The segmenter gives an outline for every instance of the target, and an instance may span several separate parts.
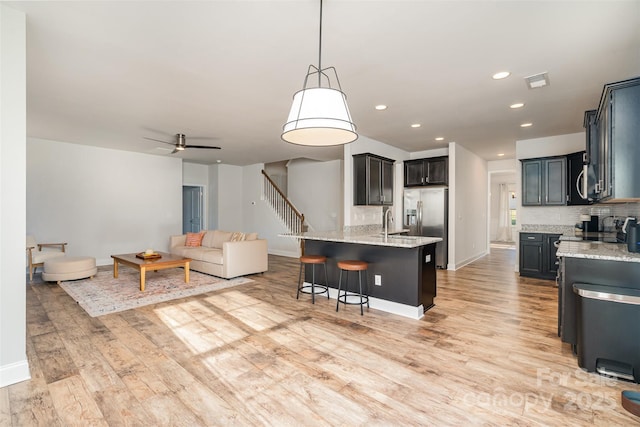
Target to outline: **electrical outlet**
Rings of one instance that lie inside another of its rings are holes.
[[[374,283],[376,286],[380,286],[382,285],[381,280],[381,275],[374,275]]]

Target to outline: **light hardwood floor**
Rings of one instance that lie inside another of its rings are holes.
[[[637,384],[619,382],[580,370],[570,348],[557,337],[557,290],[552,282],[520,278],[513,271],[514,251],[494,249],[492,254],[455,272],[439,271],[436,304],[420,322],[369,309],[362,318],[354,305],[335,313],[335,301],[318,298],[314,307],[307,296],[295,300],[298,260],[270,256],[270,272],[252,277],[256,283],[96,318],[89,317],[57,284],[27,284],[27,352],[33,379],[0,389],[0,426],[113,425],[170,425],[174,426],[225,425],[454,425],[578,425],[625,426],[640,424],[639,420],[620,406],[620,392],[625,389],[640,390]]]

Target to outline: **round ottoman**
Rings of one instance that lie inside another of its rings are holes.
[[[42,276],[43,281],[56,281],[59,285],[61,281],[80,279],[94,276],[97,272],[97,270],[95,258],[91,257],[77,256],[79,257],[63,257],[45,261]]]

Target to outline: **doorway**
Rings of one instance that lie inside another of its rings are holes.
[[[183,234],[190,232],[200,232],[204,226],[203,220],[204,214],[204,205],[203,201],[204,197],[204,191],[202,186],[183,186]]]
[[[490,198],[489,203],[489,248],[515,249],[517,237],[516,227],[517,219],[516,211],[517,205],[516,181],[515,172],[509,171],[502,171],[498,172],[490,172],[489,177]]]

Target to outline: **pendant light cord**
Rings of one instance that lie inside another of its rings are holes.
[[[321,79],[322,71],[321,73],[322,68],[321,63],[322,40],[322,26],[323,4],[323,0],[320,0],[320,15],[319,36],[319,50],[318,71],[318,87],[321,87]]]

